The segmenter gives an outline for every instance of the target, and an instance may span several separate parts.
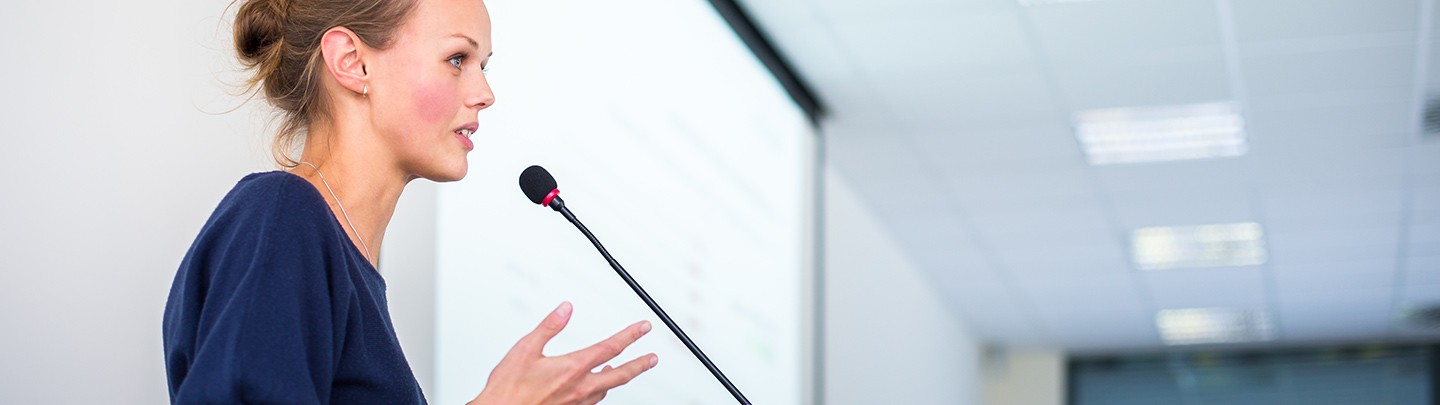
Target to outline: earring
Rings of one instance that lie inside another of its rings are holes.
[[[364,85],[362,91],[362,97],[368,97],[368,85]]]

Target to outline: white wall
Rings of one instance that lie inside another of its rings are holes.
[[[447,186],[418,179],[407,186],[386,233],[385,243],[380,254],[380,271],[386,280],[388,301],[392,320],[405,355],[426,397],[433,401],[435,397],[436,287],[437,217],[436,210],[438,189]]]
[[[824,401],[828,404],[979,404],[982,395],[979,372],[980,347],[955,313],[948,309],[927,277],[913,265],[844,179],[831,168],[825,171],[824,286]]]
[[[262,101],[225,115],[242,100],[225,94],[235,80],[227,22],[219,17],[231,0],[156,0],[133,2],[17,0],[0,5],[0,126],[0,315],[0,403],[168,403],[161,345],[161,316],[173,275],[189,244],[221,197],[246,173],[272,169]],[[425,304],[426,271],[397,276],[410,261],[424,265],[429,244],[392,242],[406,238],[392,236],[383,254],[399,334],[419,375],[428,375],[429,334],[423,315]],[[424,189],[415,196],[407,195],[391,229],[401,234],[434,232],[414,210],[426,198]]]
[[[185,250],[220,197],[244,174],[268,167],[258,122],[249,109],[226,115],[207,115],[199,110],[220,111],[234,105],[214,101],[224,90],[211,72],[224,65],[214,34],[223,32],[216,19],[229,0],[152,2],[142,5],[126,2],[90,2],[82,7],[69,2],[26,0],[0,5],[0,90],[4,145],[0,149],[0,323],[0,403],[164,403],[168,401],[161,352],[161,315],[172,277]]]

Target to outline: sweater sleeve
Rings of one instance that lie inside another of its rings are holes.
[[[183,380],[172,398],[174,403],[260,403],[317,404],[329,402],[343,336],[344,306],[335,303],[345,298],[343,289],[337,290],[333,272],[327,270],[327,238],[304,206],[296,207],[280,186],[267,198],[236,202],[241,206],[220,235],[209,239],[201,257],[188,258],[206,261],[193,289],[205,298],[191,314],[198,317],[195,322],[193,355]]]

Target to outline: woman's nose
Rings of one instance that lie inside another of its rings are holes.
[[[474,92],[467,98],[466,105],[477,110],[482,110],[494,104],[495,98],[491,88],[488,83],[488,78],[484,77],[482,72],[480,76],[478,85]]]

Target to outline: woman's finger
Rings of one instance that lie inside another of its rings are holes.
[[[522,338],[511,350],[511,354],[521,354],[531,357],[543,356],[543,349],[550,340],[566,327],[572,313],[573,308],[571,303],[567,301],[562,303],[554,310],[531,332]]]
[[[596,344],[571,354],[584,364],[586,370],[591,369],[616,357],[626,348],[651,330],[651,324],[647,321],[641,321]]]
[[[632,360],[616,368],[596,373],[593,377],[595,386],[601,391],[606,391],[627,383],[640,374],[654,367],[658,362],[658,356],[652,353]]]

